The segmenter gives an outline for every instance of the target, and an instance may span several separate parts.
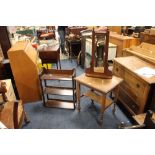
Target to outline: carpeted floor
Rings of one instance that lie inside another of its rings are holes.
[[[33,103],[28,103],[23,106],[25,106],[25,110],[31,122],[28,124],[23,126],[24,129],[101,129],[97,122],[100,106],[99,104],[95,103],[95,109],[91,104],[91,100],[85,97],[84,97],[82,98],[81,99],[81,111],[82,112],[78,113],[77,110],[72,110],[53,108],[47,108],[42,105],[42,101],[37,102]],[[105,129],[114,129],[118,128],[118,126],[122,121],[129,125],[131,124],[127,117],[125,115],[119,108],[117,105],[115,114],[112,113],[113,105],[111,105],[104,113],[103,124],[102,128]],[[77,68],[77,65],[76,60],[63,60],[61,61],[62,67],[62,69],[69,69],[76,68],[76,74],[77,76],[83,73],[83,69],[82,69],[78,66]],[[87,88],[86,87],[82,87],[82,91]]]

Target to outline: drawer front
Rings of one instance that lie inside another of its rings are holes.
[[[129,87],[128,83],[124,81],[121,85],[121,89],[122,88],[124,92],[125,90],[127,94],[128,92],[128,97],[129,95],[131,99],[134,100],[137,105],[141,105],[140,104],[138,99],[140,98],[136,95],[138,94],[135,94],[133,90]]]
[[[113,69],[113,74],[119,77],[124,78],[124,70],[125,69],[121,68],[121,66],[114,62]]]
[[[142,97],[144,95],[144,91],[147,86],[147,84],[146,84],[142,81],[139,79],[135,77],[131,74],[127,72],[125,72],[124,76],[124,80],[130,88],[133,93],[137,96]]]
[[[121,86],[119,93],[118,98],[121,102],[132,115],[138,114],[139,112],[139,108],[140,108],[137,104],[134,99],[133,99],[129,96],[128,91],[127,93],[124,89],[123,90]]]

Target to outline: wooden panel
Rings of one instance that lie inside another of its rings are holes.
[[[3,53],[5,59],[9,58],[8,57],[7,53],[11,46],[10,40],[8,34],[7,27],[5,26],[0,26],[0,42]]]
[[[155,82],[155,76],[148,78],[141,76],[135,73],[135,70],[139,69],[143,67],[149,67],[155,69],[155,66],[144,61],[136,57],[132,56],[128,57],[114,58],[114,64],[113,71],[114,75],[116,75],[123,78],[124,80],[122,84],[120,85],[120,89],[118,97],[119,99],[131,114],[138,114],[143,113],[146,109],[146,107],[149,108],[149,106],[147,106],[149,98],[150,91],[153,86],[153,85]],[[150,96],[151,98],[154,96]]]
[[[146,83],[141,80],[140,80],[133,76],[134,75],[126,71],[125,73],[124,80],[128,82],[129,87],[133,90],[135,94],[139,96],[139,95],[143,95],[145,87],[146,87]]]
[[[122,79],[115,76],[112,77],[112,79],[107,79],[97,78],[84,76],[86,75],[84,74],[81,75],[75,78],[76,81],[80,82],[80,83],[85,85],[89,87],[90,88],[92,88],[102,93],[106,93],[105,94],[112,90],[113,89],[120,83],[123,81]]]
[[[124,75],[124,69],[121,67],[119,67],[121,66],[116,63],[115,62],[114,60],[113,70],[113,74],[119,77],[122,77],[123,79]]]
[[[141,32],[140,35],[141,42],[147,42],[145,43],[155,44],[155,35],[146,34],[143,32]]]
[[[24,103],[26,102],[30,102],[37,101],[41,99],[40,86],[38,74],[39,74],[39,70],[37,62],[38,57],[37,55],[37,51],[33,48],[29,42],[18,42],[9,50],[8,54],[10,61],[10,63],[14,78],[17,88],[20,98]]]
[[[155,83],[155,76],[153,76],[149,78],[145,77],[146,76],[141,76],[135,73],[135,71],[139,69],[144,67],[148,67],[154,69],[155,69],[155,66],[138,58],[134,56],[130,56],[128,57],[124,57],[114,58],[114,61],[117,61],[117,64],[129,71],[139,79],[141,79],[146,83],[152,84]]]
[[[83,95],[90,98],[91,99],[101,104],[102,104],[103,100],[103,97],[95,92],[89,91],[87,93],[86,91]],[[106,97],[105,108],[107,108],[113,103],[112,100],[111,100],[107,98]]]
[[[121,26],[108,26],[108,29],[113,32],[115,32],[119,34],[121,34]]]
[[[133,115],[137,114],[139,110],[139,106],[135,103],[135,100],[130,97],[132,96],[128,96],[131,94],[127,91],[129,90],[122,89],[121,85],[120,88],[120,89],[119,93],[118,98],[124,106],[131,114],[132,115]]]
[[[13,110],[14,102],[12,101],[8,101],[10,102],[5,103],[4,108],[0,113],[0,120],[7,128],[12,129],[14,128],[13,117]],[[21,122],[21,120],[23,116],[23,110],[22,101],[19,101],[18,114],[18,122]]]
[[[71,101],[67,101],[53,100],[49,100],[44,104],[48,107],[59,108],[70,109],[74,109],[74,103]]]
[[[150,44],[146,43],[142,43],[138,46],[132,47],[131,48],[127,48],[123,50],[123,56],[131,56],[133,55],[138,57],[146,61],[155,65],[155,45]]]
[[[71,88],[67,88],[69,89],[65,88],[60,87],[62,88],[55,87],[57,88],[53,87],[49,87],[49,86],[45,88],[44,91],[45,94],[49,94],[53,95],[51,94],[55,95],[53,94],[57,95],[55,94],[62,95],[73,95],[73,89]]]
[[[120,35],[116,33],[110,33],[109,40],[109,42],[114,44],[117,45],[117,57],[119,57],[123,56],[123,54],[122,49],[127,48],[134,45],[139,45],[140,43],[138,39],[133,37],[131,37]]]

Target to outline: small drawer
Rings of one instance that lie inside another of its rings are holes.
[[[145,87],[147,87],[145,83],[144,83],[139,79],[130,74],[131,73],[125,72],[125,73],[124,77],[125,75],[124,79],[126,83],[127,83],[130,88],[131,90],[132,88],[132,92],[133,92],[138,96],[142,96],[144,93]]]
[[[128,83],[124,81],[121,85],[121,88],[127,92],[128,96],[130,96],[131,99],[134,100],[135,103],[139,106],[140,106],[139,99],[140,98],[138,94],[133,91],[133,89],[131,89],[131,88],[128,84]]]
[[[114,63],[113,70],[113,74],[122,78],[124,77],[124,69],[121,68],[118,64]]]
[[[127,91],[121,88],[120,89],[118,98],[120,99],[120,100],[130,112],[134,115],[134,114],[138,114],[139,110],[139,107],[141,106],[138,106],[134,99],[133,99],[129,96],[128,92],[125,92]]]

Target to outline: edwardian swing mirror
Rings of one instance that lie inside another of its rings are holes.
[[[94,30],[94,28],[93,27],[92,34],[92,55],[91,60],[90,67],[85,69],[86,76],[95,77],[111,79],[112,77],[112,73],[108,68],[108,55],[109,37],[109,30],[105,27],[101,29]]]

